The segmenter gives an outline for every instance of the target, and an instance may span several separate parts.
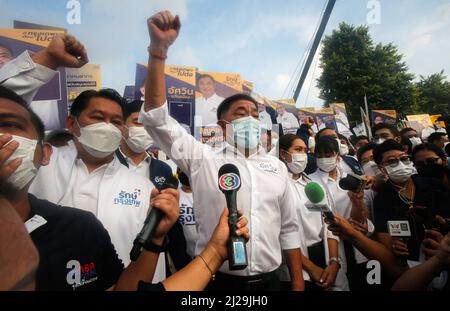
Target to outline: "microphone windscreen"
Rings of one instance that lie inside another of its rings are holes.
[[[360,184],[360,181],[354,177],[353,177],[350,175],[349,175],[344,178],[340,179],[339,184],[340,188],[344,189],[342,190],[352,191],[356,191],[358,188]]]
[[[170,188],[174,189],[178,189],[179,182],[177,178],[176,177],[172,175],[173,176],[168,177],[162,186],[161,185],[160,191]]]
[[[325,193],[321,185],[315,182],[309,182],[305,187],[305,193],[311,203],[315,204],[321,202],[325,197]]]
[[[223,192],[231,191],[235,190],[239,190],[241,186],[240,174],[238,169],[235,165],[231,164],[225,164],[219,169],[218,178],[218,183],[219,189]]]

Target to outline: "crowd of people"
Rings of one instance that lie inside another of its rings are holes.
[[[450,261],[450,158],[447,132],[431,133],[424,142],[413,128],[400,129],[384,123],[373,125],[372,137],[360,136],[349,139],[332,129],[323,127],[315,134],[312,120],[307,119],[300,127],[285,126],[275,145],[269,130],[262,142],[264,124],[271,120],[259,120],[264,107],[250,95],[237,94],[219,101],[214,112],[225,138],[223,144],[212,147],[195,140],[168,112],[164,71],[168,50],[177,38],[181,27],[180,20],[165,10],[148,19],[150,37],[148,73],[144,100],[127,103],[114,89],[84,91],[73,103],[66,121],[67,131],[45,135],[45,126],[29,105],[39,88],[53,77],[58,67],[80,67],[88,62],[87,50],[77,39],[69,35],[57,36],[46,49],[32,55],[25,52],[0,68],[0,290],[199,290],[330,291],[448,290]],[[236,232],[230,232],[227,202],[218,185],[218,171],[225,164],[234,164],[240,172],[240,188],[237,194],[237,204],[240,209]],[[135,262],[129,258],[134,241],[151,209],[159,209],[163,216]],[[247,268],[232,270],[226,262],[229,255],[228,242],[230,235],[243,236],[246,242]],[[332,212],[331,216],[315,209],[305,189],[314,182],[324,189],[326,205]],[[368,282],[368,262],[377,261],[380,267],[378,282]],[[170,158],[170,162],[159,160],[150,152],[155,144]],[[164,185],[175,173],[180,183],[178,189],[165,189]],[[345,182],[349,177],[359,181],[362,187],[347,189]],[[280,124],[290,116],[279,106]],[[213,79],[204,75],[204,88]]]

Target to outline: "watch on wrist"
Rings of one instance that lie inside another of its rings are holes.
[[[168,239],[169,238],[165,237],[162,245],[158,245],[154,243],[150,240],[148,241],[144,244],[142,246],[144,249],[150,252],[159,254],[160,253],[165,252],[167,249],[168,243]]]

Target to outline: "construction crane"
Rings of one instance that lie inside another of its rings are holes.
[[[294,93],[294,100],[297,101],[304,83],[306,79],[307,75],[313,61],[315,55],[320,44],[321,39],[325,30],[333,9],[336,2],[336,0],[328,0],[328,3],[325,9],[319,26],[315,34],[313,42],[306,61],[301,73],[300,79]]]

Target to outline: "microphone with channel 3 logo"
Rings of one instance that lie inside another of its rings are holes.
[[[230,236],[228,242],[228,252],[229,270],[242,270],[246,268],[248,264],[247,254],[245,244],[245,239],[236,235],[238,216],[238,212],[236,198],[237,192],[241,186],[240,174],[238,168],[232,164],[225,164],[219,169],[218,178],[218,185],[220,190],[224,193],[229,211],[229,218],[228,222],[229,224]]]

